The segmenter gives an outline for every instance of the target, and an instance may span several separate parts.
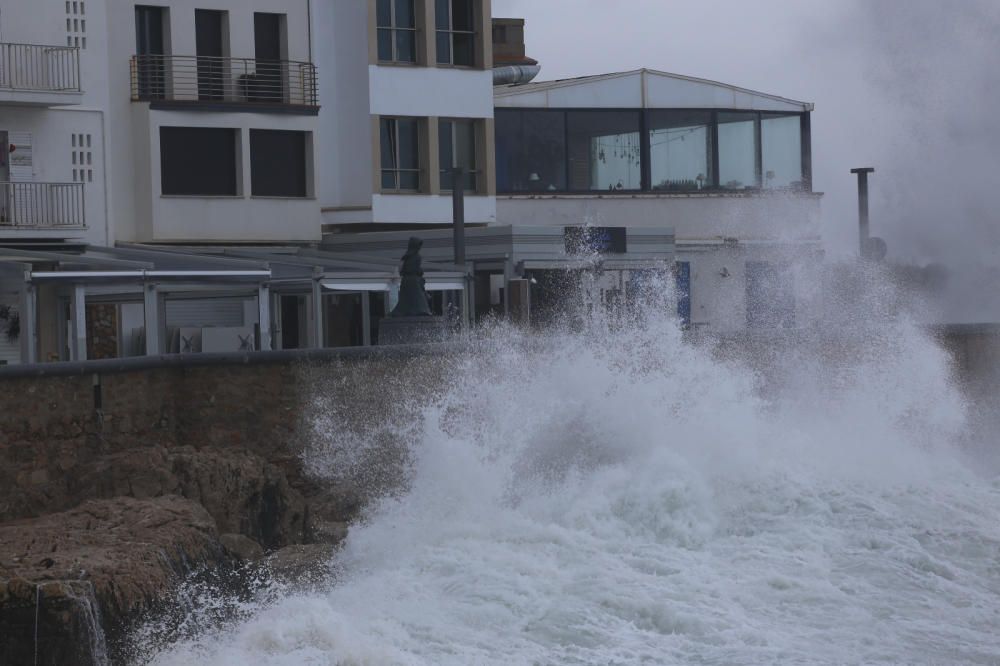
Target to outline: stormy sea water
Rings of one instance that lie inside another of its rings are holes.
[[[598,321],[530,338],[501,327],[482,335],[469,354],[448,360],[455,384],[418,407],[422,418],[412,438],[406,489],[371,505],[332,563],[329,585],[271,596],[244,608],[238,620],[202,630],[160,649],[150,658],[154,664],[430,664],[1000,664],[1000,476],[981,450],[1000,443],[968,432],[965,401],[952,382],[948,356],[913,325],[900,321],[766,359],[724,359],[685,339],[672,319],[639,317],[625,325]],[[325,458],[333,476],[349,447]]]

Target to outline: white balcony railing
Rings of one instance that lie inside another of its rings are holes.
[[[8,43],[0,43],[0,90],[34,92],[81,92],[79,49],[74,47],[51,46]]]
[[[7,229],[49,229],[82,228],[86,227],[85,212],[85,192],[83,183],[9,182],[0,182],[0,231]]]

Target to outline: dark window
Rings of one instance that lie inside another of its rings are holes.
[[[712,132],[710,111],[658,110],[650,112],[648,129],[650,146],[650,185],[653,190],[680,191],[700,190],[711,186],[714,181],[712,170]]]
[[[496,157],[498,188],[500,192],[561,191],[567,190],[566,177],[566,139],[565,116],[564,112],[524,110],[498,110],[496,112]]]
[[[251,173],[251,193],[255,196],[290,197],[308,197],[307,140],[307,133],[298,131],[270,130],[252,130],[250,131]]]
[[[757,114],[749,112],[726,112],[718,114],[719,186],[729,190],[737,190],[759,187],[759,175],[757,157],[758,142],[757,137]]]
[[[381,183],[383,191],[418,191],[420,187],[420,171],[418,121],[412,118],[382,118],[380,124]]]
[[[465,190],[477,191],[479,173],[477,168],[476,147],[476,125],[474,120],[452,120],[440,119],[439,124],[439,155],[441,171],[441,190],[453,190],[453,179],[452,168],[461,167],[465,169]]]
[[[435,6],[437,63],[463,66],[475,66],[476,21],[473,0],[436,0]]]
[[[569,189],[575,191],[600,191],[639,190],[642,186],[642,139],[640,133],[640,115],[638,111],[568,111],[567,118]]]
[[[198,95],[200,100],[222,100],[225,96],[224,72],[226,68],[224,48],[227,12],[221,11],[195,9]]]
[[[237,157],[239,130],[221,128],[160,127],[161,183],[162,195],[235,196],[239,194],[238,188]]]
[[[377,34],[378,56],[379,61],[412,63],[416,62],[416,26],[414,0],[377,0]]]
[[[284,102],[286,97],[283,62],[284,25],[285,16],[281,14],[267,13],[254,13],[255,62],[255,71],[244,75],[244,84],[252,101],[275,102]]]
[[[802,137],[802,117],[798,114],[781,115],[764,113],[761,118],[761,141],[763,184],[765,188],[781,188],[804,189]]]
[[[752,328],[792,328],[795,324],[795,302],[791,272],[769,262],[751,261],[746,263],[746,301],[748,326]]]
[[[136,28],[136,55],[137,97],[142,100],[161,99],[165,97],[166,78],[165,73],[165,41],[166,9],[161,7],[135,6]]]

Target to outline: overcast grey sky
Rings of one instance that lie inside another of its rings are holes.
[[[814,103],[813,126],[815,189],[828,193],[823,202],[827,247],[835,255],[856,250],[856,188],[851,166],[873,166],[873,233],[887,237],[892,259],[923,264],[934,261],[970,269],[968,288],[974,289],[986,278],[980,267],[1000,267],[1000,217],[993,199],[1000,189],[1000,36],[1000,0],[764,0],[691,3],[672,0],[494,0],[494,16],[525,17],[528,54],[543,65],[539,81],[646,67],[710,79]]]

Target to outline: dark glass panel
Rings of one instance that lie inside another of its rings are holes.
[[[381,165],[383,169],[397,169],[396,156],[397,152],[395,143],[396,139],[395,119],[382,119],[380,125],[380,137]]]
[[[436,0],[435,5],[436,28],[440,30],[448,30],[451,28],[450,19],[450,0]]]
[[[415,32],[408,30],[396,30],[396,53],[395,60],[399,62],[416,62],[416,49]]]
[[[392,27],[392,0],[378,0],[376,5],[377,23],[378,27]]]
[[[452,121],[446,120],[439,120],[439,163],[441,171],[441,189],[446,190],[452,189],[453,185],[453,179],[451,171],[454,166],[454,131]]]
[[[395,28],[415,28],[415,23],[414,3],[413,0],[396,0]]]
[[[468,34],[456,33],[452,35],[453,53],[453,57],[452,64],[463,66],[475,66],[475,34]]]
[[[161,188],[163,195],[234,196],[238,194],[237,151],[238,130],[225,128],[160,127]]]
[[[473,4],[473,0],[452,0],[452,29],[459,31],[473,31],[475,21]]]
[[[392,38],[393,31],[390,29],[380,29],[377,30],[378,36],[378,59],[381,61],[393,61]]]
[[[447,32],[436,32],[436,48],[437,54],[436,58],[438,64],[451,64],[451,35]]]
[[[251,173],[251,193],[255,196],[296,197],[306,197],[308,193],[306,155],[307,133],[299,131],[271,130],[252,130],[250,131]]]
[[[398,119],[399,163],[400,169],[418,169],[419,165],[418,146],[419,142],[417,120],[413,119]]]
[[[496,157],[498,188],[500,192],[547,191],[563,191],[567,189],[566,172],[565,114],[560,111],[530,111],[497,109],[496,114]]]

